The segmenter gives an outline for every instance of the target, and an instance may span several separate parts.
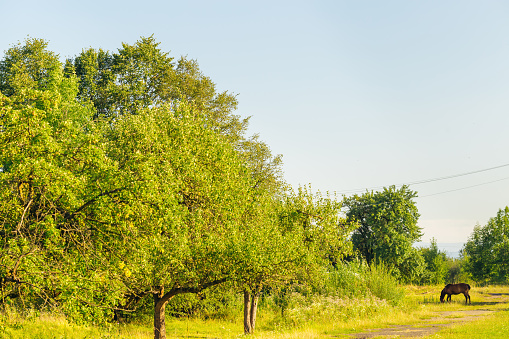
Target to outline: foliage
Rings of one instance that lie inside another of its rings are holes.
[[[269,200],[262,200],[268,205],[263,205],[260,199],[257,210],[259,214],[250,216],[254,227],[245,233],[245,248],[241,251],[245,255],[238,268],[241,275],[240,286],[244,291],[245,298],[246,332],[251,333],[254,328],[254,321],[246,319],[256,319],[256,303],[264,288],[275,289],[277,285],[285,285],[290,282],[297,281],[302,284],[312,284],[321,268],[331,254],[339,258],[351,253],[351,244],[348,240],[348,235],[352,229],[340,215],[341,203],[329,196],[323,196],[319,193],[312,194],[308,188],[302,187],[297,191],[288,190],[276,200],[269,196]]]
[[[242,119],[233,113],[238,104],[235,96],[227,92],[216,92],[216,87],[209,77],[202,74],[196,61],[187,59],[183,57],[177,61],[159,48],[159,44],[152,36],[142,38],[133,45],[123,43],[121,48],[115,53],[91,48],[83,51],[80,55],[67,61],[66,68],[68,73],[76,73],[79,79],[79,98],[83,101],[91,101],[96,109],[96,115],[112,119],[125,114],[136,114],[147,108],[161,107],[166,104],[177,102],[186,102],[193,105],[197,111],[208,115],[210,127],[231,138],[236,141],[242,139],[247,127],[248,119]]]
[[[235,276],[234,264],[238,255],[241,230],[245,224],[243,217],[250,207],[252,176],[237,146],[228,135],[220,133],[213,121],[193,103],[178,101],[137,109],[136,113],[105,122],[95,112],[93,106],[78,93],[78,82],[69,64],[65,71],[51,52],[45,51],[46,44],[39,40],[28,40],[24,46],[20,45],[10,48],[1,64],[2,92],[1,99],[0,197],[1,252],[0,273],[2,287],[7,287],[2,297],[23,298],[26,290],[45,300],[62,304],[66,312],[85,319],[99,321],[111,315],[113,308],[128,309],[143,296],[149,294],[164,294],[164,287],[177,292],[197,291]]]
[[[505,207],[504,209],[500,209],[495,217],[489,219],[485,226],[476,225],[470,237],[462,250],[462,254],[465,261],[465,269],[472,277],[476,281],[481,283],[490,282],[504,283],[508,281],[509,273],[509,207]]]
[[[87,261],[77,247],[88,243],[93,235],[86,221],[89,217],[86,208],[99,192],[95,182],[101,178],[110,165],[101,146],[103,125],[92,121],[93,111],[90,105],[83,105],[75,99],[78,91],[77,79],[73,76],[64,77],[62,68],[54,54],[45,50],[46,44],[40,40],[30,38],[24,46],[19,45],[8,50],[0,68],[2,92],[0,96],[0,210],[0,283],[3,289],[2,298],[20,298],[23,303],[30,303],[41,299],[43,304],[62,302],[76,311],[80,307],[72,304],[76,301],[74,293],[76,273],[84,270],[89,264],[98,264],[95,257]],[[98,309],[93,318],[100,320],[102,311]],[[114,292],[103,299],[114,297]],[[104,287],[110,283],[105,280]]]
[[[172,300],[175,304],[168,312],[192,312],[196,303],[180,294],[201,293],[208,288],[225,283],[252,295],[254,306],[263,287],[293,281],[314,281],[322,264],[332,256],[338,260],[352,252],[348,235],[353,229],[340,215],[340,204],[334,198],[313,194],[304,187],[295,192],[285,187],[281,172],[281,156],[272,156],[269,147],[256,137],[245,138],[247,120],[232,114],[238,101],[228,92],[217,93],[211,80],[201,73],[196,62],[182,58],[177,62],[161,51],[153,38],[149,36],[131,45],[125,44],[115,53],[89,49],[62,65],[55,54],[46,50],[47,45],[43,40],[31,39],[8,50],[0,65],[0,226],[0,283],[2,287],[2,302],[56,306],[77,322],[103,322],[114,317],[118,321],[139,307],[154,307],[155,338],[164,338],[165,307]],[[153,298],[152,305],[144,299],[147,295]],[[249,312],[256,315],[256,306]]]
[[[424,264],[422,255],[411,245],[421,237],[421,229],[417,224],[419,216],[415,202],[416,192],[410,190],[407,186],[403,186],[399,189],[393,186],[378,192],[367,192],[359,196],[345,197],[343,202],[348,222],[355,222],[359,225],[352,235],[353,246],[360,256],[369,264],[382,261],[390,267],[397,278],[407,281],[416,281],[422,272]]]
[[[433,238],[429,248],[421,248],[420,252],[425,261],[426,268],[421,278],[421,284],[442,284],[446,281],[449,281],[449,267],[450,263],[444,251],[440,251],[437,244],[436,239]]]
[[[350,262],[342,262],[335,267],[327,271],[321,293],[342,297],[357,298],[371,297],[372,296],[383,299],[392,304],[397,304],[402,300],[404,293],[399,283],[392,274],[390,269],[383,263],[368,265],[364,262],[359,260],[354,260]]]

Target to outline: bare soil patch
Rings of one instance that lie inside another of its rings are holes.
[[[377,328],[364,332],[351,334],[352,337],[356,339],[373,338],[377,337],[384,338],[413,337],[421,337],[431,335],[446,327],[453,326],[463,322],[467,322],[475,320],[481,317],[494,312],[489,310],[467,310],[463,311],[453,311],[435,312],[436,316],[421,321],[421,323],[412,325],[399,325],[386,328]]]

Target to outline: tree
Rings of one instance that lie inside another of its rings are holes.
[[[298,191],[288,190],[277,200],[273,200],[267,205],[261,205],[263,211],[271,211],[271,217],[264,217],[259,220],[253,220],[255,226],[259,222],[264,222],[263,227],[258,227],[246,234],[246,248],[242,251],[245,255],[240,268],[240,283],[244,290],[244,329],[246,334],[254,332],[256,322],[257,303],[263,289],[276,290],[278,285],[283,285],[293,281],[299,281],[304,284],[312,282],[327,263],[331,254],[340,259],[344,256],[351,254],[351,244],[347,235],[353,230],[340,215],[341,204],[333,198],[319,194],[312,194],[309,188],[301,187]]]
[[[168,54],[161,51],[158,44],[152,36],[147,38],[142,38],[133,45],[123,43],[121,48],[115,53],[111,53],[101,50],[89,49],[85,50],[75,58],[68,60],[66,69],[71,73],[75,72],[80,80],[79,98],[86,101],[90,100],[97,109],[97,116],[103,116],[111,119],[123,114],[135,114],[144,109],[151,108],[180,101],[184,101],[196,107],[196,111],[208,115],[210,127],[217,129],[220,133],[230,136],[235,143],[241,139],[247,128],[248,119],[242,119],[233,113],[238,103],[235,96],[225,91],[218,93],[215,85],[210,78],[202,74],[196,61],[187,59],[183,57],[176,62]]]
[[[449,266],[446,254],[445,252],[439,250],[437,244],[436,239],[433,238],[429,248],[421,248],[420,251],[425,263],[426,267],[421,280],[423,283],[438,284],[443,284],[449,272]]]
[[[118,197],[120,204],[107,206],[115,217],[116,230],[122,234],[121,238],[109,237],[108,244],[116,243],[122,260],[117,264],[129,270],[120,275],[128,295],[140,298],[151,294],[154,300],[154,318],[155,338],[165,338],[164,314],[165,306],[175,295],[183,293],[197,293],[206,288],[235,278],[236,268],[244,242],[242,231],[245,227],[244,215],[249,214],[251,176],[238,153],[224,136],[208,128],[205,118],[201,118],[192,108],[181,102],[172,107],[164,107],[143,111],[135,115],[126,116],[116,122],[108,138],[111,142],[110,157],[118,163],[118,173],[116,177],[119,187],[130,187],[120,192]]]
[[[230,114],[235,102],[227,93],[216,94],[213,83],[199,73],[196,63],[181,59],[174,71],[164,62],[170,62],[151,39],[145,39],[133,46],[126,46],[116,55],[89,50],[63,67],[53,53],[46,51],[44,41],[30,40],[9,50],[1,66],[2,96],[0,170],[1,191],[0,218],[2,230],[0,273],[2,287],[21,286],[60,303],[68,313],[96,319],[113,311],[130,311],[142,297],[151,296],[154,301],[154,337],[165,338],[164,312],[166,304],[177,294],[196,293],[227,280],[240,281],[246,276],[238,267],[241,262],[247,267],[254,264],[253,258],[264,256],[266,248],[254,246],[256,233],[270,237],[272,213],[261,209],[279,190],[278,176],[279,157],[272,158],[267,147],[255,138],[246,141],[243,135],[247,121]]]
[[[262,288],[300,276],[311,276],[332,252],[339,258],[350,250],[348,236],[351,230],[339,215],[340,204],[334,199],[313,195],[303,188],[296,193],[286,189],[280,171],[281,157],[272,155],[268,147],[256,137],[245,138],[247,120],[234,115],[236,98],[225,92],[216,94],[215,85],[200,72],[196,62],[182,58],[176,63],[159,49],[153,38],[143,38],[134,45],[123,44],[123,48],[114,54],[88,49],[63,66],[42,40],[32,39],[10,49],[0,64],[0,282],[9,297],[34,295],[59,304],[69,314],[92,320],[103,319],[115,312],[131,312],[141,298],[150,297],[154,300],[154,338],[165,338],[165,306],[178,294],[199,292],[227,281],[235,282],[249,297],[248,313],[250,332],[255,326],[257,299]]]
[[[379,192],[367,192],[363,194],[344,198],[343,203],[348,221],[359,223],[352,235],[353,248],[369,263],[382,261],[391,267],[397,277],[410,281],[418,277],[423,268],[423,259],[412,244],[421,238],[421,229],[417,224],[419,214],[414,199],[418,194],[405,186],[397,189],[394,185]]]
[[[462,255],[465,261],[465,270],[471,275],[474,280],[481,282],[495,282],[506,283],[509,275],[509,207],[505,207],[504,209],[500,209],[495,217],[489,219],[485,226],[476,225],[467,242],[462,249]]]
[[[92,122],[93,110],[90,105],[83,105],[75,99],[79,88],[75,76],[64,77],[62,67],[55,54],[46,50],[46,42],[29,38],[24,45],[18,45],[8,50],[5,57],[0,63],[0,176],[0,282],[7,295],[14,298],[25,298],[33,293],[47,302],[55,301],[57,297],[64,298],[63,287],[69,282],[76,271],[77,243],[83,244],[92,232],[84,224],[88,217],[85,213],[86,207],[101,195],[95,185],[110,164],[101,147],[102,132],[101,126]]]

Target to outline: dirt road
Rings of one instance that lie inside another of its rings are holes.
[[[351,334],[351,337],[356,339],[373,338],[384,338],[425,337],[433,334],[446,327],[457,326],[467,322],[473,321],[492,313],[496,311],[491,308],[494,305],[508,302],[509,293],[487,293],[483,302],[475,303],[471,306],[481,306],[481,308],[476,307],[476,309],[470,310],[447,311],[441,312],[436,312],[431,318],[425,319],[418,323],[410,325],[397,325],[386,328],[377,328],[369,330],[365,332]]]

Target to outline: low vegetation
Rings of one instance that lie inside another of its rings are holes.
[[[424,322],[440,324],[450,321],[451,325],[429,333],[430,338],[505,338],[508,333],[506,323],[509,318],[509,287],[501,286],[472,287],[472,305],[465,306],[463,296],[454,296],[451,303],[442,304],[438,300],[440,290],[443,286],[390,285],[391,295],[399,295],[393,302],[375,296],[370,289],[351,289],[331,278],[330,285],[342,286],[341,295],[293,291],[289,299],[283,315],[275,295],[269,295],[261,300],[260,304],[257,333],[252,334],[252,338],[349,338],[350,334],[363,332],[375,329],[387,329],[396,325],[416,327],[422,326]],[[5,308],[0,314],[0,338],[137,338],[144,339],[153,337],[153,329],[140,318],[127,324],[111,323],[99,325],[85,324],[80,325],[70,321],[66,317],[55,310],[20,312],[12,308]],[[239,329],[244,321],[237,311],[242,308],[242,296],[238,295],[236,299],[222,315],[198,314],[176,317],[170,317],[167,321],[167,337],[172,338],[204,337],[209,338],[238,338],[242,333]],[[462,320],[465,316],[462,312],[477,312],[489,312],[456,326],[453,322]],[[361,275],[361,280],[368,275]]]

